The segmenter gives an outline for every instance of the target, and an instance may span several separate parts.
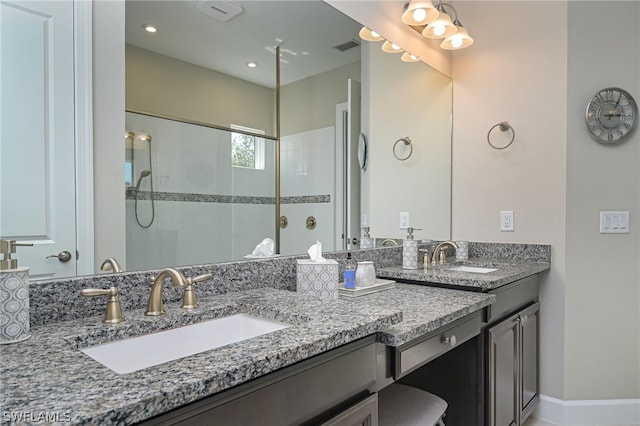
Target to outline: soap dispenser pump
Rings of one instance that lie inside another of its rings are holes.
[[[17,246],[31,246],[34,244],[18,243],[14,240],[8,240],[0,239],[0,252],[2,255],[0,262],[0,290],[3,294],[3,301],[0,307],[0,316],[4,317],[0,325],[0,344],[5,344],[19,342],[27,339],[31,336],[30,332],[29,293],[29,268],[23,267],[18,267],[17,259],[10,258],[15,251]]]
[[[413,239],[413,230],[420,230],[419,228],[407,227],[407,238],[403,242],[403,269],[417,269],[418,261],[418,246],[417,241]]]

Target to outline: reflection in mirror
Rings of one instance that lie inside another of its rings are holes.
[[[399,97],[404,70],[425,67],[424,81],[437,73],[422,63],[407,64],[390,55],[373,60],[369,50],[380,49],[356,38],[360,25],[320,0],[292,1],[238,1],[245,11],[228,22],[220,22],[194,10],[198,1],[126,1],[126,108],[131,111],[144,111],[162,117],[177,117],[227,128],[236,125],[265,132],[265,147],[274,146],[267,138],[276,134],[274,45],[279,45],[297,54],[283,53],[282,70],[281,139],[294,141],[282,150],[283,206],[289,209],[288,233],[282,242],[283,253],[302,253],[319,238],[326,250],[339,249],[344,236],[333,218],[344,215],[344,197],[335,189],[342,165],[334,159],[345,155],[334,135],[343,124],[343,110],[349,102],[348,81],[361,82],[361,129],[368,141],[367,167],[360,173],[362,185],[360,224],[370,226],[372,237],[404,237],[398,226],[398,211],[410,211],[412,226],[426,229],[415,237],[446,239],[450,237],[450,176],[451,80],[437,96],[415,92],[413,98]],[[237,259],[248,253],[265,237],[274,235],[275,214],[254,211],[265,206],[226,203],[226,214],[241,221],[198,243],[187,238],[211,230],[217,218],[205,213],[178,217],[176,212],[184,208],[180,202],[163,200],[167,194],[243,195],[250,185],[275,185],[271,177],[255,183],[231,168],[229,131],[224,137],[207,127],[169,126],[170,120],[130,113],[122,130],[152,136],[146,142],[134,135],[119,141],[126,150],[127,230],[110,228],[110,232],[140,234],[127,240],[127,253],[148,259],[139,265],[123,265],[127,270]],[[396,138],[410,136],[417,147],[411,160],[400,166],[392,154],[391,147]],[[235,233],[243,226],[264,220],[271,233],[255,230],[250,242],[238,244]],[[158,225],[183,221],[198,225],[191,231],[178,231],[168,226],[148,245],[143,244]],[[211,180],[213,186],[224,182],[241,183],[245,186],[202,194],[196,184]],[[309,50],[291,43],[306,40],[305,29],[315,43],[320,43],[343,62],[328,61],[319,45]],[[183,146],[200,146],[208,159],[204,167],[188,167],[202,160],[188,148],[182,153]],[[424,142],[436,134],[444,134],[447,146],[434,150]],[[138,219],[143,226],[149,223],[155,207],[152,226],[144,228],[136,223],[134,190],[138,186]],[[158,24],[158,32],[152,35],[141,30],[143,23]],[[179,257],[191,248],[206,257],[195,259]],[[113,57],[118,52],[101,51],[98,44],[93,57]],[[342,51],[333,47],[354,40],[362,44]],[[251,35],[257,36],[259,43],[251,55],[247,44]],[[315,230],[306,229],[306,220],[310,215],[317,219]],[[63,250],[66,246],[37,254],[40,259]],[[256,54],[258,67],[250,69],[244,65]],[[329,237],[313,234],[324,227],[329,224]],[[392,61],[397,70],[389,71],[381,61]],[[448,198],[428,193],[433,185]],[[225,139],[224,154],[221,146],[206,141]],[[203,36],[199,32],[201,25],[215,33]],[[439,163],[437,151],[446,152],[449,157]],[[219,47],[227,49],[232,61],[226,61]],[[196,12],[196,19],[180,15],[184,11]],[[267,75],[258,78],[253,71],[267,69]],[[33,268],[36,264],[21,256],[22,263]],[[409,130],[407,120],[418,126],[418,131]],[[161,256],[150,255],[150,250],[161,248]],[[446,221],[428,217],[435,211]],[[266,190],[251,195],[258,197],[271,193]],[[176,34],[167,29],[171,24],[177,25]],[[177,57],[177,52],[188,53],[191,57]],[[56,267],[71,265],[55,261]],[[441,123],[435,123],[435,117],[444,117]],[[333,146],[328,149],[324,142],[331,141]],[[55,170],[69,170],[73,167],[59,167]],[[115,25],[93,29],[119,28]],[[416,106],[432,106],[430,111]],[[312,143],[318,137],[324,144]],[[306,211],[308,203],[316,210]],[[225,168],[226,176],[217,172]],[[250,14],[253,7],[262,8]],[[235,26],[235,33],[226,35]]]
[[[275,143],[268,139],[158,117],[126,112],[126,147],[135,184],[127,188],[127,270],[151,269],[175,265],[206,263],[241,258],[252,253],[256,244],[266,237],[273,238],[274,228]]]
[[[413,227],[425,229],[415,234],[417,238],[449,239],[450,233],[450,172],[451,80],[422,63],[406,64],[394,55],[382,54],[376,44],[361,41],[357,34],[362,26],[322,1],[238,2],[244,11],[224,23],[205,15],[196,7],[197,2],[173,1],[127,1],[126,108],[177,117],[224,127],[239,125],[263,131],[267,135],[276,135],[274,46],[281,45],[280,154],[281,214],[289,225],[280,228],[281,254],[303,254],[310,245],[320,240],[325,251],[356,248],[361,226],[371,226],[372,236],[403,238],[404,234],[397,226],[398,211],[410,211]],[[238,226],[222,226],[234,232],[201,242],[190,241],[184,231],[184,243],[167,248],[187,253],[186,245],[207,246],[205,259],[172,256],[159,266],[222,261],[242,258],[266,237],[273,237],[273,211],[262,211],[254,220],[267,223],[262,231],[252,230],[245,239]],[[416,140],[416,155],[402,166],[392,162],[390,146],[396,138],[409,136]],[[371,162],[362,172],[357,163],[357,141],[361,131],[369,138]],[[145,230],[132,225],[126,251],[145,252]],[[409,197],[400,188],[411,182],[419,183],[426,197]],[[242,209],[252,212],[257,206],[236,203],[233,216],[246,216]],[[144,22],[158,23],[159,31],[151,37],[141,29]],[[215,180],[231,180],[220,166],[214,169]],[[175,203],[174,209],[188,209],[191,202]],[[363,108],[349,115],[350,102]],[[243,66],[250,60],[259,64],[253,70]],[[199,223],[201,229],[214,229],[212,223]],[[128,230],[133,216],[128,199]],[[311,230],[305,225],[311,216],[316,222]],[[233,40],[228,43],[207,43],[215,39]],[[349,92],[362,83],[362,94]],[[156,173],[156,185],[163,185],[160,174]],[[127,269],[139,268],[128,259]],[[356,184],[362,179],[362,195]],[[202,188],[189,188],[195,195]],[[194,238],[209,232],[193,233]],[[346,153],[350,144],[354,152]]]

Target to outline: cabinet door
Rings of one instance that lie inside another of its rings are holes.
[[[487,378],[489,383],[488,408],[489,426],[514,426],[518,425],[519,412],[518,407],[518,335],[519,319],[518,315],[513,315],[488,330],[488,361],[489,365]]]
[[[539,302],[520,312],[520,342],[521,346],[520,351],[520,367],[521,371],[520,376],[520,412],[521,424],[526,419],[536,406],[538,401],[538,324]]]

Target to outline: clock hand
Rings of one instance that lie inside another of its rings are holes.
[[[628,115],[617,113],[618,114],[610,113],[608,114],[604,114],[605,117],[628,117]]]

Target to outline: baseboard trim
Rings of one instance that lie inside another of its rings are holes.
[[[640,399],[594,400],[572,400],[566,401],[541,394],[539,404],[532,416],[543,421],[563,426],[603,426],[640,425]]]

